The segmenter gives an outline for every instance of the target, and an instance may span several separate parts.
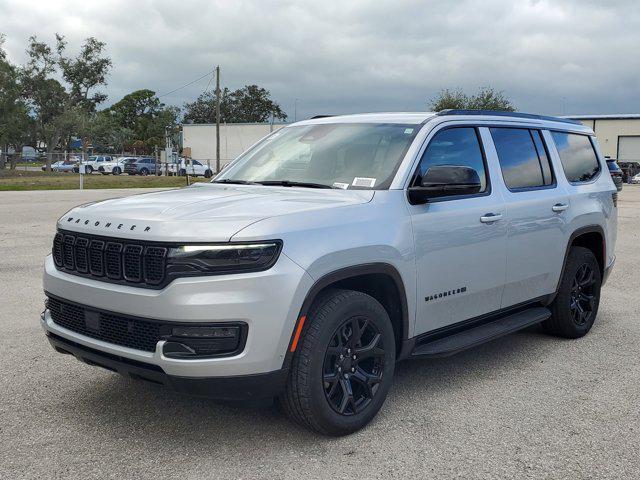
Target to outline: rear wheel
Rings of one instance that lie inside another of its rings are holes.
[[[114,167],[112,171],[113,175],[120,175],[122,173],[120,168],[118,167]]]
[[[206,178],[210,178],[212,175],[212,171],[208,169],[207,169],[204,174],[205,179]]]
[[[395,364],[395,338],[389,317],[384,307],[372,297],[360,292],[348,290],[329,290],[311,309],[305,323],[303,335],[292,360],[292,366],[285,391],[280,401],[288,415],[303,426],[327,435],[344,435],[357,431],[373,419],[383,404],[392,383]]]
[[[569,252],[563,275],[557,295],[551,306],[552,316],[542,324],[545,330],[552,334],[567,338],[579,338],[589,332],[596,318],[599,305],[601,282],[601,274],[597,260],[592,251],[583,247],[572,247]]]
[[[85,173],[90,174],[93,172],[93,167],[90,165],[86,165],[85,168]]]

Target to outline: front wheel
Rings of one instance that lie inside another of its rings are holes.
[[[85,173],[87,174],[91,174],[93,171],[93,167],[90,165],[86,165],[85,168]]]
[[[147,168],[143,168],[140,170],[140,174],[143,176],[147,176],[149,174],[149,170]]]
[[[304,324],[303,335],[295,351],[285,392],[280,399],[285,412],[294,420],[304,426],[323,434],[336,436],[350,434],[362,428],[373,419],[382,406],[392,383],[395,364],[395,336],[388,314],[382,305],[372,297],[361,292],[346,290],[329,290],[312,307]]]
[[[578,338],[586,335],[592,327],[596,317],[599,305],[601,285],[601,277],[600,268],[596,258],[592,251],[583,247],[572,247],[569,252],[565,267],[556,298],[551,305],[552,316],[542,324],[544,328],[548,333],[567,338]]]

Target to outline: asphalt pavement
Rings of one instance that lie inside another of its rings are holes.
[[[0,479],[43,478],[163,478],[200,479],[347,478],[352,479],[389,478],[640,479],[640,307],[638,303],[640,275],[640,186],[626,186],[621,194],[616,266],[603,292],[597,321],[590,334],[579,340],[558,339],[531,328],[449,358],[406,362],[398,365],[394,386],[381,412],[370,426],[351,436],[337,439],[318,436],[292,424],[275,408],[259,410],[240,408],[176,394],[160,387],[127,379],[52,351],[38,322],[44,299],[41,284],[42,260],[49,252],[57,218],[75,204],[140,192],[131,190],[0,192]]]

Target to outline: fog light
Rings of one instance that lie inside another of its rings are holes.
[[[171,358],[202,358],[236,354],[241,349],[242,329],[239,325],[223,326],[182,326],[175,326],[170,329],[171,333],[165,337],[166,341],[163,350],[164,355]]]
[[[189,327],[182,326],[178,327],[173,327],[172,332],[172,337],[202,338],[226,338],[238,336],[239,328],[237,327],[213,327],[203,326]]]

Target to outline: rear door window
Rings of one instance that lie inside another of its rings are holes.
[[[574,183],[587,182],[593,180],[598,174],[600,170],[600,165],[591,140],[587,135],[576,134],[554,131],[551,132],[566,176],[568,181]]]
[[[490,128],[491,133],[498,156],[505,184],[511,190],[515,190],[548,186],[553,184],[553,174],[542,138],[539,131],[521,128]]]

